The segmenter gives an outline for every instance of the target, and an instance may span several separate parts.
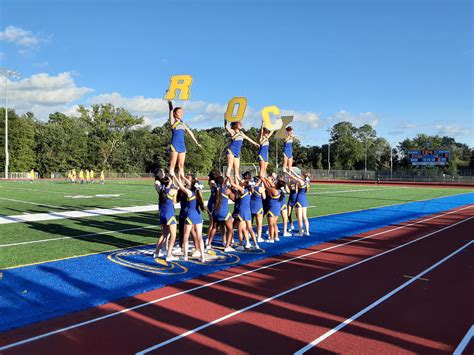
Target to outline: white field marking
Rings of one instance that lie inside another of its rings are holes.
[[[6,350],[12,348],[60,333],[100,321],[138,309],[189,293],[234,279],[256,272],[270,268],[278,265],[283,264],[327,251],[351,244],[380,235],[412,226],[449,215],[472,207],[474,206],[470,205],[465,207],[448,212],[405,225],[396,227],[394,228],[349,241],[319,250],[307,253],[299,256],[293,257],[251,270],[246,271],[242,273],[237,274],[183,291],[179,292],[163,297],[128,308],[123,309],[100,317],[93,318],[83,322],[78,323],[42,334],[0,347],[0,351]]]
[[[431,271],[445,262],[472,244],[474,243],[474,241],[470,241],[447,256],[437,262],[414,277],[377,300],[341,323],[336,327],[328,331],[299,350],[293,354],[297,355],[301,355],[315,346],[319,344],[323,341],[365,314],[385,301],[403,289],[411,284],[415,281]]]
[[[359,265],[380,257],[430,236],[455,226],[471,219],[474,217],[469,218],[461,221],[425,235],[416,239],[380,253],[368,258],[359,261],[337,270],[287,290],[238,310],[219,318],[188,331],[155,345],[145,349],[136,353],[136,355],[141,355],[157,349],[184,338],[223,321],[231,318],[244,312],[252,309],[288,294],[295,291],[323,280]],[[411,279],[408,283],[412,282],[416,279]],[[471,240],[465,247],[473,242]]]
[[[43,206],[47,207],[60,209],[64,209],[63,207],[52,205],[42,203],[38,203],[27,201],[20,200],[1,197],[0,198],[2,200],[3,200],[22,203],[29,204],[39,206]]]
[[[33,222],[74,218],[80,218],[101,216],[145,212],[158,211],[158,207],[157,203],[152,205],[124,207],[119,207],[100,209],[86,210],[66,211],[62,212],[62,211],[46,213],[29,214],[6,216],[0,217],[0,225],[5,224],[29,222]],[[176,203],[174,206],[178,211],[180,208],[180,204]],[[207,206],[207,200],[203,203]],[[229,201],[229,205],[235,202]]]
[[[472,325],[460,343],[455,350],[453,354],[454,355],[462,355],[463,352],[466,347],[469,343],[472,338],[474,338],[474,325]]]
[[[118,230],[112,230],[103,232],[93,233],[84,234],[75,236],[68,236],[53,238],[45,239],[30,241],[21,242],[6,244],[0,244],[0,248],[10,247],[15,246],[46,242],[61,240],[68,239],[74,239],[87,237],[92,236],[105,235],[110,234],[127,232],[137,230],[157,228],[159,227],[156,225],[145,225],[147,226],[130,228]]]

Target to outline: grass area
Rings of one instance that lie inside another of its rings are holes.
[[[154,243],[159,232],[157,212],[143,212],[118,215],[71,219],[63,219],[40,222],[16,223],[0,225],[0,268],[5,268],[34,263]],[[73,185],[60,181],[10,182],[0,181],[0,215],[7,216],[29,213],[44,213],[44,212],[147,205],[157,203],[157,196],[153,186],[153,181],[142,180],[128,181],[110,181],[105,184]],[[474,191],[471,189],[387,186],[335,185],[313,185],[309,193],[310,208],[307,213],[311,217],[429,199]],[[28,244],[12,245],[17,243]]]

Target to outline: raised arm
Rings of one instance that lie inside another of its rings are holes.
[[[186,188],[182,182],[178,179],[175,177],[173,177],[173,182],[177,185],[179,189],[185,193],[188,197],[191,197],[192,195],[192,191]]]
[[[171,100],[168,100],[169,112],[169,117],[170,125],[173,126],[176,120],[174,117],[173,112],[173,104]]]
[[[235,183],[231,180],[229,180],[232,187],[238,190],[242,193],[244,193],[245,192],[243,187],[238,184]]]
[[[261,142],[263,137],[264,125],[263,120],[262,123],[259,133],[259,142]]]
[[[234,130],[228,127],[228,123],[226,119],[224,117],[224,127],[227,132],[232,136],[234,134]]]

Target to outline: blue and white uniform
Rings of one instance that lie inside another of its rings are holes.
[[[188,205],[187,212],[186,224],[199,224],[203,222],[201,212],[198,205],[196,196],[195,192],[192,192],[192,196],[191,197],[187,197],[187,201]]]
[[[225,193],[226,189],[225,185],[224,187],[220,187],[218,191],[221,195],[221,202],[220,206],[218,210],[214,210],[213,215],[213,219],[219,221],[228,221],[231,216],[230,212],[229,211],[228,202],[229,198],[228,197]]]
[[[295,187],[295,189],[291,189],[290,187],[290,192],[287,205],[290,207],[294,207],[296,203],[297,199],[297,191]]]
[[[185,128],[184,123],[180,120],[176,120],[174,124],[171,126],[172,132],[172,136],[170,146],[170,151],[173,152],[184,153],[186,152],[185,139]]]
[[[278,190],[277,195],[271,195],[267,197],[268,201],[268,214],[272,217],[279,216],[281,211],[281,205],[279,200],[280,198],[281,192],[279,191]]]
[[[269,146],[269,142],[268,138],[263,138],[263,142],[260,145],[258,155],[258,159],[259,161],[268,162]]]
[[[293,146],[293,136],[289,136],[285,139],[283,149],[283,153],[288,159],[293,158],[292,150]]]
[[[212,214],[214,208],[215,200],[215,194],[217,187],[212,187],[211,190],[211,194],[207,204],[207,208],[210,213]]]
[[[229,147],[227,151],[227,155],[232,154],[235,158],[239,158],[243,142],[243,137],[241,132],[237,130],[231,138],[231,142]]]
[[[262,214],[264,213],[262,195],[259,191],[259,187],[255,187],[253,193],[251,194],[251,198],[250,203],[251,213],[255,215]]]
[[[244,193],[240,196],[240,200],[238,218],[241,221],[251,221],[252,217],[251,216],[251,199],[250,190],[248,186],[244,188]]]
[[[169,225],[176,224],[175,211],[173,199],[173,198],[174,197],[169,194],[171,189],[167,188],[165,188],[166,198],[164,202],[159,204],[160,223],[163,225]]]
[[[309,184],[305,181],[303,186],[300,186],[297,194],[297,198],[295,206],[297,208],[308,207],[307,194],[306,196],[307,190],[307,184]]]
[[[280,211],[288,210],[287,209],[287,204],[285,200],[285,195],[286,195],[284,191],[281,191],[281,195],[279,200],[280,202]]]

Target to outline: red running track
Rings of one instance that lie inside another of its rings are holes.
[[[196,351],[210,353],[282,353],[295,352],[357,312],[407,281],[407,276],[416,275],[466,243],[474,226],[474,207],[469,206],[446,213],[374,231],[234,268],[150,292],[84,312],[79,312],[66,317],[43,322],[4,334],[0,338],[0,350],[4,353],[136,353],[201,326],[205,328],[158,348],[155,352],[174,353]],[[310,351],[335,352],[452,352],[474,321],[468,302],[474,298],[472,276],[474,247],[469,247],[425,276],[429,281],[417,280],[385,302],[321,343]],[[114,312],[171,295],[171,297],[118,315]],[[211,282],[218,283],[176,296],[172,295]],[[271,300],[267,299],[309,282],[310,284]],[[4,350],[1,346],[28,339],[26,343]],[[32,339],[68,326],[72,328],[37,339]],[[89,321],[108,314],[115,316],[93,322]],[[212,325],[208,324],[223,317],[229,317]],[[241,314],[237,311],[244,308],[249,309]],[[76,325],[85,321],[91,322],[81,326]],[[277,264],[264,269],[260,267]]]

